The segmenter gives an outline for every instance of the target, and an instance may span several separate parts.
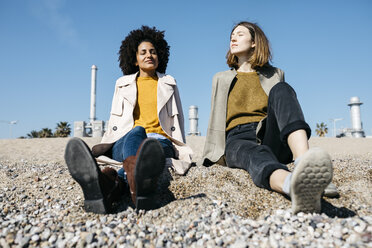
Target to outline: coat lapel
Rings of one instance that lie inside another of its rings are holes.
[[[176,83],[172,77],[157,72],[158,79],[157,96],[157,108],[158,114],[165,105],[169,100],[174,93],[174,88],[173,88]],[[131,75],[120,78],[117,82],[116,86],[118,91],[120,91],[120,95],[125,98],[128,102],[134,106],[136,105],[137,97],[137,90],[136,83],[137,73]]]
[[[136,80],[138,73],[137,71],[137,73],[126,76],[123,77],[118,80],[116,86],[118,91],[120,91],[120,95],[126,99],[131,105],[135,106],[137,98],[137,93]]]
[[[227,93],[230,88],[231,84],[236,76],[237,74],[237,72],[235,69],[228,71],[227,72],[224,76],[226,77],[221,81],[227,82],[227,84],[223,86],[227,87],[229,88],[223,90],[227,90]]]
[[[267,95],[269,95],[271,88],[277,83],[281,81],[281,80],[276,72],[276,69],[273,67],[264,67],[259,70],[257,70],[259,77],[260,82],[263,89]]]
[[[176,83],[175,83],[174,79],[170,77],[160,73],[157,73],[158,77],[157,97],[157,110],[159,114],[160,112],[160,111],[165,105],[173,94],[174,92],[174,88],[173,88]]]

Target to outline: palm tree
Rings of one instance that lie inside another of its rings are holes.
[[[70,124],[67,123],[69,122],[64,122],[60,121],[62,122],[57,123],[56,132],[55,130],[54,136],[57,137],[68,137],[70,135],[71,131]]]
[[[52,130],[48,128],[44,128],[40,131],[39,132],[39,137],[41,138],[45,138],[52,137],[53,135]]]
[[[39,138],[39,132],[35,130],[32,130],[31,132],[27,134],[27,137],[30,138]]]
[[[320,137],[324,137],[328,132],[328,130],[327,125],[322,122],[319,124],[317,123],[316,125],[317,129],[315,130],[317,135]]]

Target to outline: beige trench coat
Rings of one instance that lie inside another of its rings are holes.
[[[212,86],[211,109],[206,139],[203,152],[202,159],[198,161],[198,165],[210,165],[216,163],[223,165],[226,164],[224,159],[226,135],[226,117],[228,94],[231,84],[238,73],[234,70],[228,70],[230,71],[219,72],[213,77]],[[279,82],[284,82],[284,72],[276,67],[268,66],[257,71],[261,85],[266,94],[268,95],[272,87]],[[258,125],[256,132],[258,134],[266,118],[264,118]]]
[[[157,72],[158,79],[157,98],[157,111],[160,124],[165,133],[169,136],[173,144],[177,159],[167,159],[167,164],[173,167],[178,174],[184,175],[191,166],[191,161],[192,149],[185,144],[184,121],[183,111],[179,94],[175,79],[171,75],[162,74]],[[102,150],[102,147],[112,148],[108,144],[113,144],[131,130],[134,124],[133,113],[137,100],[137,91],[136,80],[138,73],[127,75],[119,78],[116,83],[108,127],[100,143],[93,148],[93,152],[99,162],[114,163],[107,156],[102,156],[107,150],[106,148]],[[94,152],[95,150],[99,150],[98,154]]]

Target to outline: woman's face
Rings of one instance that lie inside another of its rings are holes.
[[[231,54],[238,56],[241,55],[248,55],[250,50],[255,47],[255,44],[248,29],[244,26],[240,25],[234,29],[231,35],[230,42],[230,50]]]
[[[154,75],[159,63],[157,53],[155,48],[151,42],[143,41],[145,42],[141,42],[137,49],[136,58],[137,59],[136,66],[139,66],[140,72],[140,76],[144,76],[144,74],[147,74],[147,76],[152,76]]]

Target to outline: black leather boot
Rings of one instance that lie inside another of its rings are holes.
[[[82,189],[85,198],[84,207],[87,212],[92,212],[102,214],[110,213],[112,210],[112,202],[116,200],[120,199],[120,194],[123,193],[120,186],[121,183],[118,178],[115,170],[111,168],[105,168],[103,174],[100,170],[88,146],[80,138],[71,138],[67,145],[65,152],[65,160],[69,171],[74,180],[78,182]]]

